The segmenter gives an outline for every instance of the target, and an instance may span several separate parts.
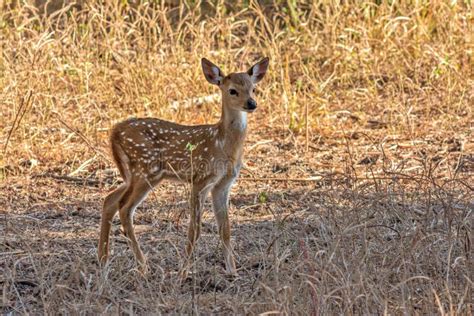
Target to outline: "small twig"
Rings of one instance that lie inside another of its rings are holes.
[[[319,177],[301,178],[282,178],[278,177],[274,178],[268,178],[264,177],[262,178],[239,178],[240,181],[278,181],[297,182],[311,182],[320,181],[324,178],[317,176]]]
[[[460,183],[469,189],[469,190],[474,191],[474,187],[472,186],[471,186],[461,179],[458,179],[459,183]]]
[[[403,238],[402,237],[399,231],[389,226],[380,224],[376,224],[372,225],[368,225],[367,228],[376,228],[381,227],[389,229],[393,231],[397,234],[399,239]]]
[[[347,178],[348,176],[342,173],[334,173],[328,175],[311,177],[305,178],[294,178],[274,177],[276,178],[268,177],[252,178],[248,177],[244,178],[239,178],[240,181],[268,181],[291,182],[315,182],[320,181],[326,178],[334,178],[332,179],[341,178]],[[416,181],[431,181],[423,177],[419,177],[408,175],[393,173],[393,176],[383,176],[361,177],[351,178],[356,181],[367,180],[393,180]],[[468,188],[473,189],[469,185],[462,181],[462,179],[458,179],[456,180],[463,184]],[[442,175],[433,179],[443,179]]]
[[[2,252],[1,251],[0,256],[13,255],[22,254],[27,252],[23,250],[15,250],[17,251]],[[0,283],[2,282],[4,281],[0,281]]]
[[[73,128],[62,119],[59,113],[55,112],[52,112],[56,115],[59,122],[72,132],[79,136],[91,150],[103,157],[106,161],[110,162],[110,161],[107,154],[106,154],[101,150],[92,145],[85,135],[83,135],[80,131]]]
[[[27,94],[26,101],[24,96],[21,100],[19,109],[15,116],[12,126],[8,133],[6,141],[4,147],[4,154],[6,153],[8,144],[11,137],[13,133],[20,125],[20,123],[26,113],[28,109],[28,106],[33,95],[32,90],[29,90]]]
[[[308,102],[306,102],[305,105],[305,138],[306,146],[305,151],[308,152],[309,150],[309,117]]]
[[[45,173],[43,174],[39,174],[31,176],[34,178],[51,178],[57,180],[62,180],[66,182],[78,183],[90,186],[97,186],[104,182],[105,181],[100,181],[96,179],[85,178],[69,176],[65,175],[60,175],[49,173]]]
[[[17,285],[22,285],[32,287],[37,287],[38,285],[39,284],[35,282],[30,280],[24,279],[19,279],[21,280],[16,280],[10,281]],[[3,279],[5,280],[0,280],[0,284],[4,284],[8,282],[8,280]]]

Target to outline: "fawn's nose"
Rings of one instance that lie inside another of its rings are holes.
[[[247,102],[246,106],[244,107],[248,110],[255,110],[257,106],[257,104],[255,100],[253,99],[248,99]]]

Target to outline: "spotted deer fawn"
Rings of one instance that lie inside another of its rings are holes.
[[[105,198],[102,212],[100,238],[98,248],[99,259],[103,264],[107,261],[109,250],[109,237],[112,219],[118,210],[123,229],[137,261],[142,269],[146,271],[146,260],[140,248],[133,228],[133,215],[136,208],[147,195],[151,189],[164,179],[172,179],[191,183],[190,203],[191,211],[186,249],[186,255],[189,260],[200,234],[202,210],[208,193],[211,192],[214,212],[223,248],[226,272],[232,275],[237,274],[230,242],[230,223],[228,214],[230,189],[239,174],[242,164],[243,145],[247,129],[247,113],[253,112],[258,107],[254,98],[255,84],[264,78],[270,59],[265,58],[250,68],[247,72],[235,73],[225,76],[219,68],[204,57],[201,62],[203,72],[208,82],[219,87],[222,95],[222,116],[217,124],[209,125],[185,126],[153,118],[131,119],[121,122],[114,126],[110,139],[113,158],[123,179],[124,183]]]

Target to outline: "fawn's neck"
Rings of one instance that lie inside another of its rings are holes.
[[[242,111],[230,109],[223,106],[223,112],[221,121],[221,125],[228,131],[232,131],[232,133],[242,134],[244,137],[246,132],[247,126],[247,113]]]
[[[242,149],[246,134],[247,128],[247,113],[242,111],[232,109],[224,105],[222,107],[222,115],[221,119],[219,123],[219,133],[223,140],[223,144],[226,149],[231,152],[228,154],[241,154]]]

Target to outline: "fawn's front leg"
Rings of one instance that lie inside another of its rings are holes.
[[[222,242],[226,271],[229,275],[237,276],[237,271],[235,265],[232,247],[230,241],[230,222],[228,214],[229,204],[229,193],[235,178],[224,178],[212,189],[212,198],[214,211],[218,227],[220,237]]]

